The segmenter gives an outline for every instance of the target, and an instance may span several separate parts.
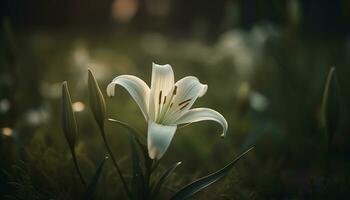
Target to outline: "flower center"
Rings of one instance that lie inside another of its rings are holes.
[[[175,86],[172,93],[168,99],[166,95],[165,95],[163,99],[162,92],[162,91],[159,92],[158,101],[158,107],[159,105],[157,116],[155,120],[157,123],[162,124],[166,124],[170,122],[173,117],[171,116],[177,115],[182,111],[189,105],[192,98],[187,99],[177,104],[177,106],[174,106],[174,99],[177,93],[177,86]]]

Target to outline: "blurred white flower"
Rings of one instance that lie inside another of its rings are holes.
[[[231,60],[235,67],[238,77],[243,80],[248,80],[255,70],[255,68],[260,61],[261,57],[264,56],[264,49],[266,42],[270,37],[275,37],[279,35],[275,28],[268,24],[263,24],[254,26],[251,31],[247,32],[234,30],[228,31],[221,36],[219,40],[213,53],[214,57],[214,62],[226,58],[231,59]]]
[[[81,80],[82,81],[78,81],[77,88],[81,89],[85,88],[85,82],[86,76],[86,72],[89,68],[96,71],[95,76],[98,80],[105,79],[109,72],[108,66],[110,65],[105,61],[109,59],[114,56],[112,56],[109,50],[101,49],[94,49],[94,57],[91,56],[91,50],[89,49],[87,43],[82,40],[80,40],[76,42],[76,43],[73,47],[71,54],[72,64],[76,69],[76,78]]]
[[[250,104],[252,108],[258,111],[262,111],[266,110],[266,107],[267,109],[269,102],[268,104],[268,99],[263,95],[260,93],[253,91],[250,95]]]
[[[246,41],[247,41],[246,37],[247,37],[245,33],[238,31],[230,31],[224,34],[223,34],[218,43],[217,49],[217,54],[219,58],[223,58],[227,57],[232,59],[232,63],[233,62],[239,77],[243,77],[243,78],[247,77],[253,72],[254,62],[254,57],[252,49],[251,49]]]
[[[79,42],[75,47],[73,51],[73,60],[75,65],[79,67],[85,67],[90,61],[90,57],[89,52],[84,42]]]
[[[25,115],[25,120],[26,118],[27,123],[34,126],[39,125],[46,122],[48,120],[49,116],[49,114],[47,110],[43,108],[39,108],[41,109],[34,109],[27,111]]]
[[[192,76],[188,76],[181,79],[175,83],[173,71],[171,65],[158,65],[153,63],[152,72],[151,88],[142,80],[135,76],[129,75],[122,75],[117,77],[108,85],[107,90],[108,96],[115,96],[115,85],[117,84],[123,87],[128,91],[140,108],[148,124],[148,133],[147,138],[149,156],[153,159],[160,159],[164,154],[168,148],[177,128],[177,125],[184,124],[206,120],[210,120],[218,122],[223,128],[222,136],[225,136],[228,126],[224,117],[218,112],[208,108],[198,108],[190,109],[196,99],[203,96],[207,90],[207,85],[201,84],[197,78]]]
[[[3,99],[1,100],[0,101],[0,113],[6,113],[10,108],[10,101],[7,99]]]
[[[267,109],[269,102],[267,98],[259,92],[252,90],[250,84],[247,82],[243,82],[240,86],[238,90],[237,96],[239,104],[242,104],[243,106],[247,105],[257,111],[261,112]]]

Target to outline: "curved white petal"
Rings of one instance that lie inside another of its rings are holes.
[[[168,148],[173,137],[175,133],[177,126],[163,126],[165,125],[158,124],[151,120],[149,120],[148,125],[148,133],[147,137],[148,145],[148,152],[151,159],[160,159],[164,154]]]
[[[228,125],[226,120],[221,114],[214,110],[207,108],[194,108],[196,109],[192,109],[187,112],[180,118],[176,121],[176,124],[190,123],[195,122],[206,120],[210,120],[218,122],[222,127],[223,128],[223,132],[221,136],[225,136],[228,128]]]
[[[161,105],[162,107],[165,96],[166,95],[171,91],[174,85],[174,74],[172,68],[169,64],[164,65],[160,65],[153,63],[152,64],[152,76],[151,85],[150,98],[149,102],[150,102],[149,108],[150,114],[152,119],[155,120],[159,114],[160,107]]]
[[[177,88],[177,93],[174,97],[173,102],[172,100],[173,105],[165,115],[164,118],[164,123],[167,124],[172,124],[185,113],[189,110],[194,103],[197,98],[202,96],[206,93],[208,86],[199,82],[198,78],[197,78],[193,76],[188,76],[181,79],[174,84]]]
[[[188,110],[193,104],[198,97],[202,97],[206,92],[208,87],[206,84],[201,84],[197,77],[192,76],[188,76],[181,79],[175,83],[175,86],[177,86],[177,94],[174,99],[174,103],[178,103],[176,105],[188,99],[191,99],[190,103],[189,101],[189,106],[187,106]]]
[[[130,75],[122,75],[113,79],[113,80],[107,87],[107,95],[111,97],[115,95],[115,85],[117,84],[125,88],[130,94],[141,110],[146,120],[148,119],[148,108],[149,102],[150,90],[146,83],[138,77]]]
[[[208,87],[206,84],[203,84],[203,85],[198,97],[201,97],[205,95],[207,91]]]

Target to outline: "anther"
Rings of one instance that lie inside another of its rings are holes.
[[[188,99],[178,104],[178,106],[180,106],[192,100],[190,99],[192,98]]]
[[[187,103],[180,108],[179,110],[181,110],[185,108],[185,107],[189,105],[189,102]]]
[[[163,91],[160,91],[159,96],[159,104],[161,104],[162,92]]]
[[[173,91],[173,95],[176,95],[177,90],[177,86],[175,86]]]
[[[165,96],[164,99],[163,104],[167,103],[166,102],[166,97],[168,96]]]

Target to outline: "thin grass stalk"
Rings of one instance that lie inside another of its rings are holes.
[[[100,127],[100,129],[104,143],[106,147],[108,153],[111,159],[113,164],[116,169],[119,176],[121,180],[126,193],[127,193],[127,195],[130,200],[134,198],[133,197],[131,193],[123,176],[119,166],[116,161],[114,156],[108,143],[106,137],[105,132],[103,127]]]
[[[327,142],[327,144],[326,155],[324,169],[324,183],[323,183],[325,190],[327,190],[329,181],[330,173],[331,172],[330,167],[331,159],[332,143],[329,139]],[[326,132],[328,132],[327,129]]]
[[[151,183],[151,178],[153,173],[159,165],[159,160],[151,160],[151,164],[150,162],[149,166],[146,166],[145,181],[146,187],[147,188],[146,192],[146,199],[152,199],[152,195],[153,185]]]
[[[73,161],[77,172],[81,182],[84,187],[85,190],[87,187],[86,181],[85,180],[82,175],[80,168],[78,164],[75,151],[72,148],[71,152]]]

